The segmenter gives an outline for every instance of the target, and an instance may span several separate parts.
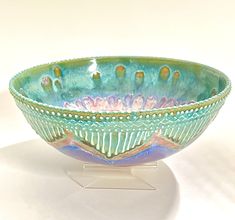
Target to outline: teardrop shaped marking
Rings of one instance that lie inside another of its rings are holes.
[[[64,128],[62,127],[59,128],[62,136],[66,135],[65,134]]]
[[[89,132],[85,131],[85,140],[88,141],[89,141],[88,138],[88,133]]]
[[[136,141],[137,142],[140,132],[139,130],[134,141],[131,147],[132,150],[136,145]]]
[[[197,129],[197,134],[201,133],[202,129],[204,128],[206,123],[208,123],[208,117],[203,117],[201,120],[201,121],[198,131]]]
[[[77,137],[78,135],[77,130],[75,128],[74,132]]]
[[[115,151],[115,155],[119,154],[118,153],[119,145],[120,145],[120,141],[121,137],[120,139],[121,133],[122,132],[118,132],[118,140],[117,145]]]
[[[185,124],[178,138],[180,143],[182,142],[182,136],[183,136],[185,131],[187,128],[187,126]]]
[[[202,119],[204,118],[199,118],[197,122],[197,128],[195,130],[195,134],[198,134],[199,131],[201,126],[202,125],[204,120]]]
[[[143,138],[145,131],[142,131],[140,137],[139,142],[138,140],[138,145],[140,145],[142,140],[143,140]]]
[[[163,136],[166,137],[169,129],[168,126],[166,127],[165,128]]]
[[[125,139],[122,150],[122,154],[125,150],[125,148],[128,137],[128,132],[125,132]]]
[[[47,131],[45,129],[44,124],[43,126],[41,122],[39,123],[42,130],[45,136],[47,141],[50,141],[50,137],[48,135]]]
[[[130,145],[132,140],[133,132],[131,132],[131,133],[128,144],[126,150],[129,150],[130,149]]]
[[[47,137],[44,130],[43,130],[41,125],[37,120],[38,130],[40,131],[40,135],[41,133],[43,137],[47,140]]]
[[[91,132],[91,145],[94,145],[94,134],[95,133]]]
[[[51,129],[51,133],[53,137],[54,140],[56,138],[56,134],[54,130],[54,126],[52,124]]]
[[[96,149],[99,150],[100,150],[100,134],[101,133],[97,132],[97,142]]]
[[[187,125],[187,130],[182,139],[180,142],[183,144],[185,139],[186,139],[192,126],[192,122],[188,127]]]
[[[58,124],[56,127],[54,127],[56,135],[57,138],[61,136],[58,128]]]
[[[197,124],[194,134],[197,135],[201,125],[203,122],[204,121],[203,118],[198,118],[197,120]]]
[[[103,139],[101,152],[104,153],[105,153],[105,140],[106,132],[104,132],[103,135]]]
[[[37,122],[40,133],[40,135],[41,133],[43,137],[47,140],[48,139],[46,134],[45,133],[45,132],[42,128],[42,127],[38,121]]]
[[[180,129],[179,125],[178,128],[177,126],[175,130],[172,138],[175,140],[178,140],[176,138]]]
[[[82,139],[83,137],[82,130],[79,130],[79,134]]]
[[[147,138],[147,134],[148,132],[146,130],[143,140],[145,141]]]
[[[57,127],[55,127],[57,135],[58,138],[62,138],[63,137],[63,133],[62,133],[60,125],[57,125]]]
[[[112,134],[110,131],[109,136],[109,144],[107,156],[110,157],[111,156],[111,152],[112,138]]]
[[[46,140],[48,140],[48,137],[43,127],[39,121],[38,122],[39,126],[42,132],[42,133]]]
[[[171,138],[172,138],[172,134],[174,130],[175,127],[173,127],[168,130],[170,130],[168,134],[168,137]]]
[[[51,139],[50,135],[47,130],[47,126],[43,125],[42,126],[42,122],[41,125],[42,129],[46,135],[48,141],[52,140]]]
[[[186,143],[190,140],[191,140],[195,133],[194,132],[197,126],[197,124],[194,124],[190,130],[189,134],[188,135],[188,136],[185,141]]]

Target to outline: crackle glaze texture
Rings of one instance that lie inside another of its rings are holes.
[[[47,142],[63,153],[82,161],[109,165],[128,166],[159,160],[177,152],[185,147],[196,139],[216,116],[231,88],[229,79],[219,71],[204,65],[185,61],[161,58],[141,57],[100,57],[96,58],[87,58],[64,61],[38,66],[24,71],[16,75],[10,82],[10,90],[15,99],[17,104],[34,130]]]

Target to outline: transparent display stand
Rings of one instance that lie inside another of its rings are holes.
[[[82,164],[81,168],[75,171],[69,170],[65,171],[68,176],[74,181],[82,187],[88,189],[117,189],[150,190],[154,190],[157,188],[148,181],[145,180],[144,175],[149,170],[157,171],[157,162],[153,162],[155,163],[150,163],[137,166],[129,167],[123,167],[109,166],[93,164],[86,163]]]

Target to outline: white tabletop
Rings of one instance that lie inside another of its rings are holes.
[[[160,163],[154,175],[148,176],[156,185],[157,191],[95,190],[86,190],[80,187],[65,174],[64,170],[77,169],[79,162],[60,153],[45,143],[33,132],[7,92],[2,92],[7,86],[9,80],[15,73],[32,66],[57,60],[88,56],[127,55],[170,57],[189,60],[206,64],[221,70],[227,74],[235,82],[234,68],[235,34],[235,25],[234,0],[199,0],[195,1],[179,0],[175,1],[167,0],[163,1],[149,0],[120,0],[116,1],[104,0],[95,1],[91,0],[49,0],[34,1],[24,0],[0,0],[0,143],[0,220],[122,220],[129,219],[163,220],[167,219],[188,220],[210,219],[217,220],[235,220],[235,106],[235,92],[231,95],[215,120],[198,140],[181,152],[166,159]]]

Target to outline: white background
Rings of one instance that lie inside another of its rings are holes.
[[[184,151],[163,161],[174,175],[177,183],[172,183],[172,187],[165,188],[171,193],[158,194],[164,189],[164,184],[160,187],[159,191],[154,193],[132,192],[128,194],[124,192],[82,191],[65,181],[65,176],[54,180],[49,167],[44,168],[45,176],[35,174],[33,169],[25,173],[18,167],[17,172],[12,170],[20,164],[14,164],[11,151],[17,153],[16,148],[7,145],[17,144],[22,147],[21,141],[26,141],[37,137],[16,108],[12,99],[7,92],[8,81],[15,73],[35,65],[65,59],[90,56],[126,55],[157,56],[184,59],[206,64],[222,71],[235,81],[234,69],[235,59],[235,2],[231,0],[180,0],[176,1],[138,0],[133,1],[91,0],[82,1],[48,0],[33,1],[19,0],[0,0],[0,134],[1,140],[0,163],[2,163],[0,171],[0,220],[17,219],[113,219],[144,219],[221,219],[235,219],[235,108],[235,95],[233,91],[216,119],[199,139]],[[163,202],[166,197],[175,200],[177,204],[171,207]],[[47,155],[59,156],[48,147]],[[159,217],[160,209],[169,214]],[[23,159],[28,160],[27,155],[19,160],[21,165]],[[171,191],[174,187],[177,189],[173,195]],[[29,167],[35,164],[30,160]],[[38,170],[43,169],[39,165]],[[45,163],[46,159],[41,158]]]

